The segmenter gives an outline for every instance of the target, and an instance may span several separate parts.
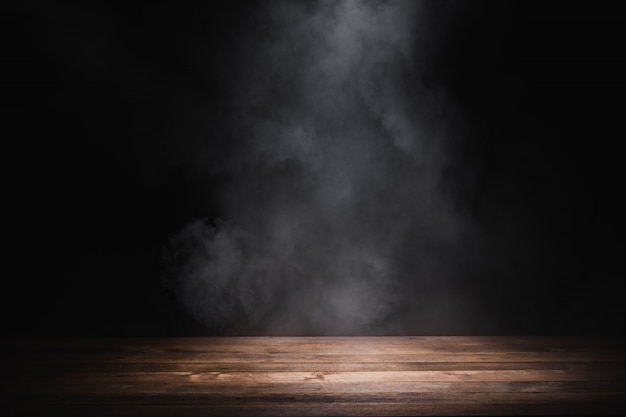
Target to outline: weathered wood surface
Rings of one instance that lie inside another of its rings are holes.
[[[626,413],[626,345],[620,339],[567,337],[302,337],[290,338],[268,337],[234,338],[107,339],[46,339],[12,340],[2,342],[2,407],[0,415],[144,415],[157,416],[256,415],[279,416],[353,415],[364,416],[393,415],[589,415]]]

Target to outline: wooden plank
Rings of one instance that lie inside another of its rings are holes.
[[[344,353],[333,354],[302,352],[272,353],[244,353],[232,351],[222,353],[214,352],[152,352],[114,353],[56,353],[52,355],[41,353],[32,355],[32,360],[50,360],[88,364],[94,362],[134,363],[213,363],[217,362],[240,363],[260,363],[275,362],[286,363],[315,362],[322,363],[355,361],[384,363],[385,362],[548,362],[552,363],[563,362],[626,362],[626,354],[622,352],[504,352],[482,353],[468,353],[398,354],[391,353],[375,354],[350,353],[348,348]]]
[[[570,372],[558,369],[554,370],[462,370],[440,371],[407,371],[319,372],[204,372],[197,373],[181,372],[130,372],[108,373],[68,373],[46,378],[46,383],[60,383],[67,381],[79,384],[89,383],[100,384],[116,384],[120,382],[142,386],[170,384],[195,386],[256,384],[303,383],[319,380],[329,387],[336,383],[359,383],[374,384],[394,382],[449,382],[530,381],[626,381],[621,369],[598,369],[592,368],[582,372]]]
[[[377,393],[370,392],[362,393],[329,393],[321,391],[308,393],[266,393],[255,395],[241,395],[214,393],[187,395],[157,394],[142,396],[120,393],[116,395],[103,395],[92,391],[81,396],[58,395],[54,398],[43,396],[32,396],[22,397],[18,400],[11,400],[8,404],[16,406],[36,404],[53,406],[64,405],[130,405],[134,406],[149,404],[190,405],[258,405],[273,406],[298,403],[304,406],[311,404],[343,403],[364,404],[421,404],[425,403],[456,404],[512,404],[523,405],[531,403],[544,405],[570,403],[587,404],[591,403],[600,404],[608,402],[617,403],[623,399],[622,393],[616,392],[498,392],[494,393],[476,392],[412,392],[408,391]]]
[[[397,416],[505,416],[534,415],[538,416],[557,415],[621,415],[625,412],[622,402],[586,403],[571,401],[572,402],[546,404],[529,402],[524,404],[511,404],[507,403],[491,404],[476,403],[472,404],[440,403],[398,404],[376,403],[372,404],[336,403],[311,403],[304,406],[298,403],[278,404],[272,406],[251,404],[223,405],[200,405],[192,404],[184,406],[163,404],[131,406],[125,405],[49,406],[28,405],[6,407],[7,415],[16,416],[56,416],[60,417],[109,416],[197,417],[216,416],[234,417],[257,416],[269,417],[296,416],[308,417],[325,416],[359,416],[364,417]]]
[[[339,384],[328,386],[322,383],[310,384],[279,384],[252,386],[223,386],[191,387],[187,386],[137,387],[124,384],[103,386],[68,386],[52,389],[41,389],[19,390],[4,399],[6,404],[122,404],[148,404],[152,403],[173,404],[269,403],[290,401],[303,403],[310,402],[371,402],[416,401],[433,400],[457,402],[463,400],[483,402],[506,401],[531,401],[557,402],[571,399],[593,401],[623,398],[625,384],[602,382],[595,384],[578,381],[565,383],[545,382],[536,383],[524,382],[496,383],[492,382],[459,384],[449,383],[387,383],[374,386],[367,384]]]
[[[153,339],[88,338],[82,339],[28,339],[3,341],[0,345],[0,350],[31,351],[39,351],[50,353],[56,351],[93,353],[98,351],[107,352],[121,351],[138,353],[147,351],[176,353],[176,351],[193,352],[251,352],[280,353],[298,351],[307,352],[344,353],[346,348],[353,349],[355,353],[380,353],[385,354],[416,353],[469,352],[476,353],[498,352],[595,351],[623,351],[626,346],[626,342],[620,338],[544,337],[472,337],[453,336],[449,337],[308,337],[286,338],[275,337],[189,338]]]
[[[212,362],[186,362],[182,361],[168,362],[98,362],[71,360],[62,361],[41,359],[35,360],[14,360],[6,367],[22,374],[34,373],[38,374],[99,373],[144,372],[186,372],[191,373],[214,372],[341,372],[359,371],[364,372],[381,371],[441,371],[486,370],[562,370],[572,372],[604,371],[609,372],[617,372],[626,368],[626,362],[605,361],[599,362],[584,361],[558,362],[418,362],[405,361],[393,362],[370,362],[356,361],[352,358],[348,361],[329,362],[309,361],[285,362],[275,361],[257,362],[253,361],[241,362],[216,361]]]

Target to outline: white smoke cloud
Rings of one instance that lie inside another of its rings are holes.
[[[446,144],[458,131],[447,126],[457,124],[441,86],[425,86],[419,78],[431,50],[419,47],[428,43],[428,21],[419,2],[402,1],[377,2],[346,0],[312,3],[273,1],[257,12],[250,34],[242,34],[231,73],[228,105],[237,118],[220,133],[237,141],[236,152],[224,153],[212,148],[215,163],[206,171],[229,176],[229,186],[217,195],[228,222],[212,226],[199,220],[191,224],[173,239],[169,249],[170,271],[166,285],[172,288],[191,313],[210,328],[230,333],[265,334],[389,334],[430,328],[442,310],[424,311],[424,305],[433,305],[435,294],[426,289],[457,279],[464,264],[458,248],[465,244],[472,225],[456,211],[442,188],[441,177],[446,164]],[[453,296],[460,316],[477,313]],[[449,301],[446,294],[438,291],[436,298],[442,306]]]

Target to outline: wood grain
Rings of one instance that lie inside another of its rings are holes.
[[[264,337],[140,339],[49,339],[5,340],[2,344],[2,415],[150,415],[155,416],[238,415],[360,415],[581,415],[620,414],[626,412],[626,347],[623,340],[612,338],[568,337],[465,337]]]

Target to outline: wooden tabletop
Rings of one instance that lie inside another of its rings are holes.
[[[613,338],[557,337],[233,337],[229,338],[55,339],[25,339],[4,341],[0,344],[3,365],[0,415],[85,416],[97,415],[204,416],[210,415],[323,416],[355,415],[359,416],[456,415],[578,415],[618,414],[626,412],[626,358],[624,341]]]

